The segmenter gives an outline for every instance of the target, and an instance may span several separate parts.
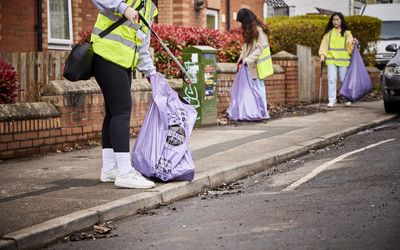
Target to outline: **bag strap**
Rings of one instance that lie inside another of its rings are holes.
[[[102,38],[108,34],[113,30],[119,26],[127,20],[127,18],[123,16],[124,17],[122,17],[115,22],[106,29],[99,34],[99,37]]]
[[[124,16],[123,16],[115,22],[106,29],[99,34],[99,37],[102,38],[108,34],[113,30],[119,26],[126,21],[127,21],[127,18]],[[144,4],[142,0],[141,2],[137,8],[134,9],[139,12],[144,6]]]

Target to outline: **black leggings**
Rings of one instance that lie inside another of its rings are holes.
[[[94,56],[92,69],[93,74],[103,93],[106,114],[103,122],[102,131],[102,148],[113,148],[115,152],[129,152],[130,128],[130,120],[132,104],[131,90],[132,74],[131,69],[126,69],[106,60],[95,54]]]

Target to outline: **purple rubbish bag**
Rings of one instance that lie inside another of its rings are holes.
[[[190,136],[197,116],[197,112],[193,106],[184,103],[180,100],[178,95],[169,85],[166,79],[160,74],[156,74],[150,78],[153,100],[148,110],[133,149],[132,158],[132,164],[143,176],[157,178],[163,181],[193,180],[194,176],[195,168],[188,145]]]
[[[242,65],[237,73],[232,87],[231,94],[231,101],[229,107],[227,111],[229,119],[233,120],[256,121],[262,120],[268,118],[266,108],[259,92],[255,85],[250,73],[247,65]]]
[[[350,64],[343,82],[342,86],[340,90],[340,94],[345,97],[348,101],[354,102],[360,99],[372,91],[371,81],[357,46],[355,46],[352,53]]]

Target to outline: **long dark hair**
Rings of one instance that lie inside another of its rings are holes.
[[[336,12],[332,14],[326,27],[324,35],[330,31],[334,28],[333,21],[334,16],[338,16],[341,20],[341,35],[344,36],[344,32],[345,34],[346,30],[348,30],[344,15],[343,14],[339,12]]]
[[[261,27],[264,32],[268,35],[269,35],[269,29],[262,19],[258,18],[257,17],[252,11],[246,8],[241,8],[238,13],[236,20],[240,22],[242,25],[242,35],[244,39],[244,42],[249,43],[258,38],[259,34],[257,30],[257,26]]]

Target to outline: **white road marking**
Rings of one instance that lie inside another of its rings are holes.
[[[325,163],[318,167],[308,174],[290,185],[281,191],[291,191],[295,189],[304,183],[308,181],[316,176],[327,168],[336,163],[340,161],[341,161],[347,157],[362,151],[378,146],[378,145],[392,141],[396,140],[394,139],[390,139],[388,140],[382,141],[350,152],[346,153],[331,160]]]

